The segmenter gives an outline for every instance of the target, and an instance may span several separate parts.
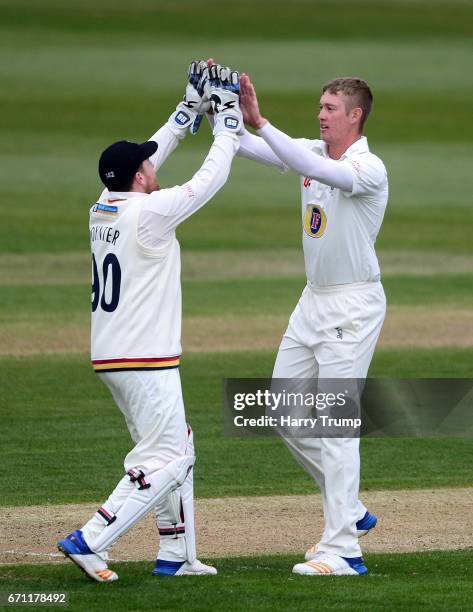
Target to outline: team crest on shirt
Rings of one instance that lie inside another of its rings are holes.
[[[326,228],[327,220],[324,210],[319,205],[309,204],[306,209],[304,220],[304,230],[309,237],[318,238],[324,234]]]

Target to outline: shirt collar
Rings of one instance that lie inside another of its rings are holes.
[[[358,140],[353,143],[342,155],[339,159],[344,159],[350,155],[357,153],[365,152],[369,151],[369,148],[367,139],[365,136],[361,136]],[[328,151],[328,146],[323,140],[319,140],[315,143],[323,157],[329,158]]]
[[[129,192],[125,192],[109,191],[107,195],[105,196],[109,199],[113,199],[122,200],[129,199],[146,195],[145,193],[134,191]]]
[[[344,159],[350,155],[356,153],[369,152],[369,148],[367,139],[365,136],[361,136],[358,140],[353,143],[343,154],[340,159]]]

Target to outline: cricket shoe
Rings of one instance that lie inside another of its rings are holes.
[[[169,561],[161,559],[157,559],[151,575],[158,576],[183,576],[185,575],[190,576],[213,575],[217,574],[216,568],[204,564],[198,560],[195,560],[191,563],[184,561]]]
[[[369,533],[369,531],[375,527],[377,523],[377,517],[369,512],[367,510],[365,514],[360,520],[356,522],[357,534],[358,538],[363,536]],[[305,560],[308,561],[313,560],[317,554],[317,549],[315,545],[313,545],[305,552]]]
[[[118,574],[109,569],[105,561],[97,554],[92,551],[87,544],[84,538],[81,530],[76,530],[65,538],[61,540],[57,543],[58,550],[70,559],[91,579],[98,582],[112,582],[118,580]]]
[[[377,517],[373,514],[368,511],[366,511],[365,515],[356,523],[357,533],[358,537],[361,537],[367,534],[372,529],[376,526],[377,522]]]
[[[330,575],[334,576],[351,575],[364,575],[368,573],[368,569],[365,565],[362,557],[350,558],[340,556],[330,553],[319,551],[312,560],[297,564],[293,568],[293,573],[312,576],[326,576]]]

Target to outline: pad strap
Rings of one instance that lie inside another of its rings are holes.
[[[102,506],[97,510],[97,514],[100,515],[107,525],[109,525],[115,521],[116,519],[116,515],[112,513],[108,512],[106,508]]]
[[[107,550],[119,537],[123,535],[137,522],[141,519],[158,503],[183,483],[194,465],[195,456],[183,456],[170,462],[163,468],[147,475],[147,482],[132,491],[117,513],[115,521],[105,527],[95,541],[89,544],[92,550],[97,553]],[[142,473],[140,469],[135,484],[140,483]],[[138,470],[132,470],[134,478]]]
[[[142,470],[138,470],[130,469],[127,473],[130,478],[131,482],[133,482],[137,486],[139,490],[147,489],[152,485],[145,480],[145,475]]]

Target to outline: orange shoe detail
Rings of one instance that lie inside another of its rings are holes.
[[[108,569],[103,569],[105,570],[97,570],[96,573],[103,581],[108,581],[113,578],[114,578],[114,573],[112,570]]]
[[[330,573],[334,570],[330,566],[322,562],[310,561],[309,561],[305,564],[314,569],[319,573]]]

